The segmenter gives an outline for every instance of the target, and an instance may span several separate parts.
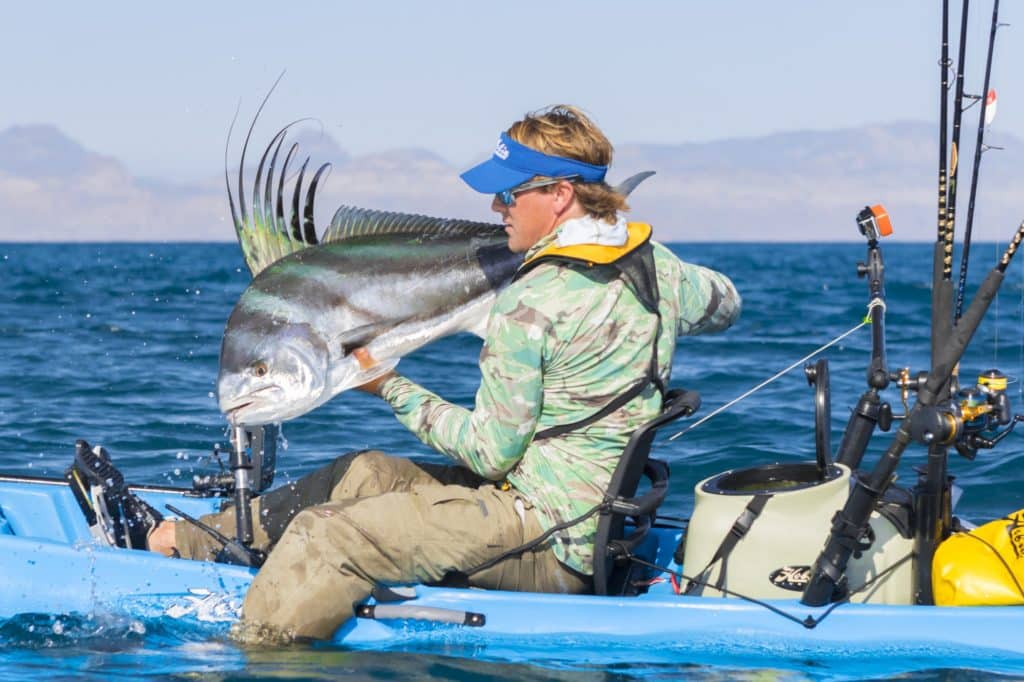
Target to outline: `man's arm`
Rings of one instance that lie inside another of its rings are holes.
[[[732,325],[740,316],[742,301],[731,280],[723,274],[711,269],[682,261],[666,247],[659,243],[654,243],[658,284],[659,288],[664,294],[678,288],[679,308],[676,329],[677,336],[694,335],[721,331]]]
[[[481,383],[476,396],[475,408],[471,411],[448,402],[406,378],[396,375],[384,381],[378,392],[393,408],[398,419],[426,444],[488,479],[499,480],[517,464],[532,438],[542,406],[542,385],[541,362],[546,322],[535,309],[515,301],[502,307],[500,298],[492,312],[480,361]]]
[[[683,275],[680,280],[681,298],[682,305],[676,335],[694,335],[721,331],[731,326],[739,317],[742,306],[742,299],[729,278],[723,274],[707,268],[683,262]]]

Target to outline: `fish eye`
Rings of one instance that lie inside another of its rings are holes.
[[[251,370],[253,374],[257,377],[262,377],[266,375],[269,371],[266,362],[262,361],[257,361],[251,365]]]

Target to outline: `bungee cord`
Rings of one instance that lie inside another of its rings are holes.
[[[875,308],[881,308],[884,313],[886,306],[884,300],[875,297],[868,305],[868,313],[860,323],[816,349],[734,399],[723,405],[692,424],[671,436],[667,440],[672,441],[697,427],[770,384],[817,355],[838,343],[863,327],[871,323],[872,313]]]
[[[764,608],[773,613],[802,626],[807,629],[814,629],[819,625],[840,606],[850,603],[854,596],[864,591],[890,574],[907,562],[914,558],[914,552],[907,554],[856,588],[848,590],[844,597],[832,603],[817,617],[810,615],[802,618],[772,604],[767,601],[745,595],[721,586],[712,585],[698,577],[690,577],[683,573],[681,569],[677,570],[640,559],[633,554],[628,557],[631,562],[659,572],[668,574],[672,578],[684,580],[706,587],[710,587],[729,597],[733,597]],[[673,589],[677,584],[673,579]]]

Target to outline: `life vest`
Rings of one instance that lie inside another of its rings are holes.
[[[657,314],[658,310],[658,295],[656,274],[654,265],[653,248],[650,243],[652,228],[648,223],[627,223],[627,242],[620,246],[613,246],[593,244],[574,244],[560,247],[555,241],[530,257],[523,263],[513,277],[513,282],[542,263],[549,262],[587,267],[611,267],[618,271],[621,278],[648,311]]]
[[[554,426],[535,433],[533,441],[564,435],[594,423],[622,407],[642,393],[649,384],[654,383],[664,399],[666,388],[657,370],[657,344],[661,331],[661,319],[658,305],[659,297],[653,250],[650,240],[652,229],[650,225],[643,223],[627,223],[628,241],[619,247],[593,244],[577,244],[562,246],[552,243],[527,259],[513,277],[514,281],[542,263],[550,263],[579,268],[613,268],[647,311],[656,316],[658,326],[655,333],[651,359],[646,375],[623,393],[613,399],[598,411],[576,422]]]
[[[1024,605],[1024,508],[1004,518],[987,523],[967,533],[955,533],[939,545],[933,559],[932,578],[935,605],[952,606],[989,605]]]

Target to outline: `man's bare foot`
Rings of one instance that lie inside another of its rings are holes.
[[[175,521],[167,520],[163,520],[149,535],[147,539],[148,550],[159,553],[169,557],[179,555],[175,543]]]

